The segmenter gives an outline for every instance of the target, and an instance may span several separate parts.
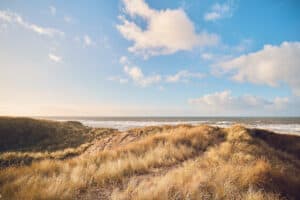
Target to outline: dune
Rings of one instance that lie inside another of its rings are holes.
[[[133,129],[121,132],[113,129],[95,128],[86,127],[77,122],[59,122],[21,118],[0,118],[0,139],[1,143],[0,166],[0,194],[3,199],[119,199],[127,200],[132,199],[173,199],[244,199],[249,200],[278,199],[300,199],[300,159],[300,137],[293,135],[281,135],[264,130],[250,129],[237,125],[227,128],[212,127],[204,125],[198,126],[185,125],[169,126],[157,126]]]

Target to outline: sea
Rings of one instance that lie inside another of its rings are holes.
[[[245,126],[249,128],[255,128],[264,129],[284,134],[293,134],[300,135],[300,117],[81,117],[75,116],[77,117],[39,117],[43,118],[60,121],[78,121],[87,126],[94,127],[101,127],[119,129],[117,130],[124,131],[133,128],[148,126],[171,125],[185,124],[198,125],[204,124],[209,125],[221,127],[227,127],[231,126],[235,124],[240,124]]]

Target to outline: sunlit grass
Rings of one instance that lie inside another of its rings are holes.
[[[276,151],[255,140],[247,133],[245,129],[238,127],[239,128],[229,129],[227,133],[227,140],[221,144],[205,152],[203,156],[197,158],[191,161],[185,162],[182,166],[170,171],[169,172],[138,183],[133,178],[126,188],[121,191],[116,189],[112,195],[113,199],[254,199],[280,199],[285,195],[292,199],[299,196],[297,189],[300,185],[300,181],[298,175],[299,171],[298,167],[287,162],[286,158],[279,158],[284,155],[278,156]]]
[[[295,152],[299,138],[292,138],[290,147],[286,146],[286,150],[274,148],[269,139],[261,139],[257,132],[250,131],[240,126],[224,129],[205,126],[180,126],[171,128],[150,128],[133,130],[128,132],[131,136],[139,139],[120,146],[116,144],[109,149],[90,152],[68,159],[59,160],[61,154],[53,151],[53,160],[47,159],[34,162],[30,166],[10,167],[0,170],[0,193],[4,199],[75,199],[81,197],[87,197],[92,192],[91,188],[103,188],[109,191],[110,198],[115,199],[224,199],[248,199],[254,200],[287,198],[292,199],[299,199],[300,178],[300,163],[295,155],[287,152]],[[120,137],[116,134],[112,137]],[[81,150],[77,150],[79,155]],[[64,151],[60,152],[64,156]],[[20,158],[24,155],[20,154]]]

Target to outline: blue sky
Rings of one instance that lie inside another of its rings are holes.
[[[67,2],[57,1],[16,1],[2,0],[0,4],[0,115],[79,115],[116,116],[299,116],[300,112],[300,38],[300,3],[296,0],[284,0],[248,1],[236,0],[214,1],[203,0],[175,1],[144,0],[78,1]]]

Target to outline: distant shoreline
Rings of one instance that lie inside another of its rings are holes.
[[[101,127],[106,128],[112,128],[117,129],[121,131],[125,131],[134,128],[141,128],[147,126],[177,125],[181,124],[198,125],[208,125],[222,127],[229,127],[235,124],[240,124],[248,128],[264,129],[275,132],[283,134],[287,134],[300,135],[300,117],[40,117],[37,119],[46,119],[58,121],[78,121],[87,126],[97,128]]]

